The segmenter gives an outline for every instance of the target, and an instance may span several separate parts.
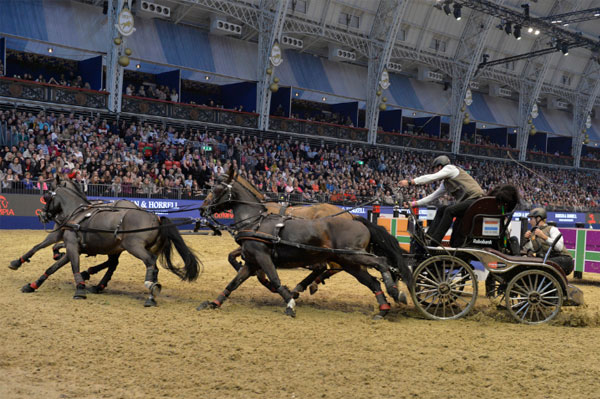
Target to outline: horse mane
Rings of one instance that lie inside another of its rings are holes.
[[[252,184],[248,181],[242,177],[238,175],[235,176],[235,181],[237,182],[253,194],[258,200],[263,201],[265,200],[265,196]]]
[[[520,201],[520,197],[518,189],[514,186],[509,184],[506,184],[495,187],[487,194],[490,196],[494,196],[499,203],[505,206],[510,211],[514,210]]]
[[[65,188],[70,188],[80,195],[82,199],[84,199],[88,202],[87,196],[82,190],[79,184],[77,184],[70,180],[63,180],[62,182],[61,180],[61,185]]]

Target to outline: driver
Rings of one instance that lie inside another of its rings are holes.
[[[547,217],[547,211],[543,208],[535,208],[529,213],[528,217],[532,226],[531,230],[526,232],[524,236],[527,241],[523,246],[529,256],[537,256],[543,258],[554,241],[560,234],[558,228],[548,225],[546,221]],[[567,276],[574,270],[574,261],[565,247],[563,237],[561,237],[555,245],[549,256],[549,260],[559,265],[564,271]]]
[[[443,155],[434,159],[432,165],[434,174],[429,174],[414,178],[400,181],[400,186],[405,187],[412,185],[420,185],[442,180],[440,186],[431,194],[417,201],[411,202],[411,207],[426,205],[434,201],[446,193],[452,194],[456,201],[453,205],[442,206],[438,208],[434,219],[427,233],[431,237],[433,244],[440,245],[444,236],[452,224],[453,218],[457,217],[457,223],[470,205],[477,199],[483,196],[483,190],[475,180],[467,173],[463,169],[451,164],[450,160],[447,156]]]

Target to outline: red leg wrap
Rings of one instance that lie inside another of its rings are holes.
[[[375,295],[376,296],[384,294],[383,293],[383,291],[379,291],[374,293]]]
[[[21,256],[20,261],[22,264],[26,262]]]
[[[216,307],[219,307],[223,304],[217,299],[212,302],[218,306]]]
[[[391,308],[391,306],[390,305],[386,303],[387,304],[382,304],[379,306],[379,310],[390,310]]]
[[[30,283],[30,287],[34,289],[35,290],[39,288],[39,286],[35,283],[37,282],[32,282],[34,283]]]

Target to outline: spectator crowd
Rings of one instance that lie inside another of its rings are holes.
[[[36,113],[14,110],[0,112],[0,124],[5,145],[0,147],[0,182],[2,190],[19,189],[44,189],[55,174],[65,175],[79,182],[90,195],[135,196],[162,195],[183,198],[199,198],[212,186],[217,175],[226,171],[231,162],[242,175],[261,190],[274,196],[289,195],[295,201],[315,202],[320,201],[359,203],[376,197],[384,204],[393,204],[425,196],[434,190],[433,186],[399,188],[399,180],[429,172],[433,153],[398,150],[365,148],[348,144],[322,144],[317,146],[292,138],[278,140],[264,139],[251,135],[230,135],[204,126],[185,130],[149,123],[121,121],[118,125],[103,119],[70,114]],[[600,195],[597,183],[598,173],[580,170],[525,167],[509,162],[464,158],[456,161],[487,190],[499,184],[510,183],[519,187],[525,207],[541,206],[566,210],[584,210],[597,208]]]

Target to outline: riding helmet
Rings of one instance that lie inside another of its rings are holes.
[[[449,158],[445,155],[441,155],[441,156],[436,157],[433,161],[432,167],[434,168],[438,166],[442,166],[443,167],[450,164],[451,163]]]
[[[529,213],[528,217],[539,217],[544,220],[547,219],[547,213],[545,209],[543,208],[535,208]]]

